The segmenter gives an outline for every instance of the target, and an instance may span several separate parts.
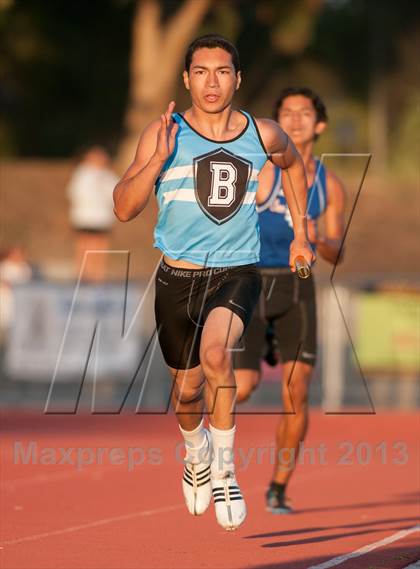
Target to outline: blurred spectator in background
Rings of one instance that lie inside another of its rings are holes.
[[[2,345],[5,341],[13,319],[14,305],[13,286],[27,283],[34,278],[39,276],[37,269],[28,262],[26,253],[23,247],[19,245],[15,245],[0,251],[0,345]]]
[[[23,247],[19,245],[14,245],[0,252],[0,280],[10,285],[26,283],[33,277],[35,269],[31,265],[27,259],[26,253]]]
[[[94,282],[104,281],[106,274],[107,249],[109,249],[110,235],[115,218],[113,212],[113,190],[119,178],[110,168],[110,158],[105,149],[99,146],[93,146],[83,154],[80,162],[74,172],[68,186],[68,195],[70,202],[70,221],[76,232],[75,257],[76,270],[80,273],[86,251],[101,251],[101,253],[92,253],[87,256],[82,276],[83,280]]]

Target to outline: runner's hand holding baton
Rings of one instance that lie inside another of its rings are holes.
[[[309,277],[311,273],[311,268],[304,257],[303,256],[299,256],[295,258],[294,263],[295,269],[300,279],[305,279]]]
[[[299,278],[304,279],[308,278],[311,273],[311,264],[315,259],[312,249],[308,241],[304,240],[296,239],[292,242],[290,249],[290,258],[291,260],[290,264],[292,272],[297,272]]]

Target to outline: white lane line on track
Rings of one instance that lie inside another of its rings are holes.
[[[402,569],[420,569],[420,560],[417,561]]]
[[[54,536],[76,532],[82,530],[105,525],[110,523],[128,520],[144,516],[149,516],[162,513],[169,512],[185,508],[185,504],[180,504],[149,510],[144,510],[140,511],[113,517],[105,518],[82,524],[48,532],[41,533],[0,542],[0,549],[2,549],[6,546],[14,545],[26,542],[34,541]],[[259,492],[265,487],[260,486],[255,488],[251,492],[247,492],[247,495],[253,494]]]
[[[420,531],[420,524],[412,527],[398,532],[388,537],[361,548],[353,552],[333,558],[326,562],[308,567],[308,569],[327,569],[336,566],[349,560],[363,555],[383,546],[387,545],[403,538],[412,533]]]
[[[115,465],[103,466],[94,470],[90,470],[87,468],[83,470],[77,470],[76,468],[66,472],[47,474],[39,473],[29,477],[25,477],[14,479],[4,479],[0,484],[0,489],[6,491],[12,492],[16,489],[21,487],[30,486],[35,484],[44,483],[61,482],[59,481],[75,478],[85,479],[87,476],[94,479],[101,478],[104,473],[115,472],[121,473],[122,467],[125,466],[128,473],[130,474],[135,472],[135,470],[129,471],[126,464],[121,465],[115,463]]]
[[[150,510],[144,510],[140,511],[113,517],[105,518],[86,523],[57,530],[23,537],[4,541],[0,543],[0,547],[8,546],[31,541],[35,541],[39,539],[76,532],[85,529],[101,526],[115,522],[129,520],[137,517],[146,516],[173,511],[184,507],[183,503],[176,505]]]

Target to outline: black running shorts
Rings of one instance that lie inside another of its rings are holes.
[[[199,351],[202,330],[206,319],[211,310],[217,307],[226,307],[241,318],[245,327],[249,324],[253,311],[261,292],[261,278],[259,270],[253,265],[233,267],[207,268],[195,270],[179,269],[169,266],[162,259],[156,275],[155,315],[160,344],[164,359],[169,366],[176,369],[190,369],[200,364]]]
[[[282,362],[299,361],[315,366],[317,341],[316,334],[316,305],[314,281],[312,274],[308,279],[301,279],[288,269],[261,269],[262,281],[262,292],[251,321],[243,338],[243,350],[235,353],[234,362],[235,369],[248,369],[259,370],[262,358],[267,351],[266,338],[267,330],[271,328],[277,342]]]

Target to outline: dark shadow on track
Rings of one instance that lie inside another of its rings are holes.
[[[368,529],[360,531],[348,532],[336,534],[332,534],[325,536],[315,536],[311,538],[294,540],[295,541],[285,541],[268,543],[260,545],[263,548],[271,548],[286,547],[300,545],[305,545],[309,544],[322,542],[333,541],[338,539],[351,537],[355,536],[375,533],[383,530],[383,528],[378,528],[374,529]],[[407,529],[411,526],[394,526],[386,529],[393,530],[393,533],[403,530]]]
[[[373,520],[366,522],[351,524],[329,526],[301,528],[294,530],[289,530],[277,532],[264,533],[247,536],[244,536],[244,539],[259,539],[275,537],[280,537],[300,534],[313,532],[326,531],[334,529],[347,529],[367,527],[375,526],[385,524],[400,524],[406,522],[417,522],[419,517],[396,518],[379,520]],[[380,528],[381,530],[386,528]]]

